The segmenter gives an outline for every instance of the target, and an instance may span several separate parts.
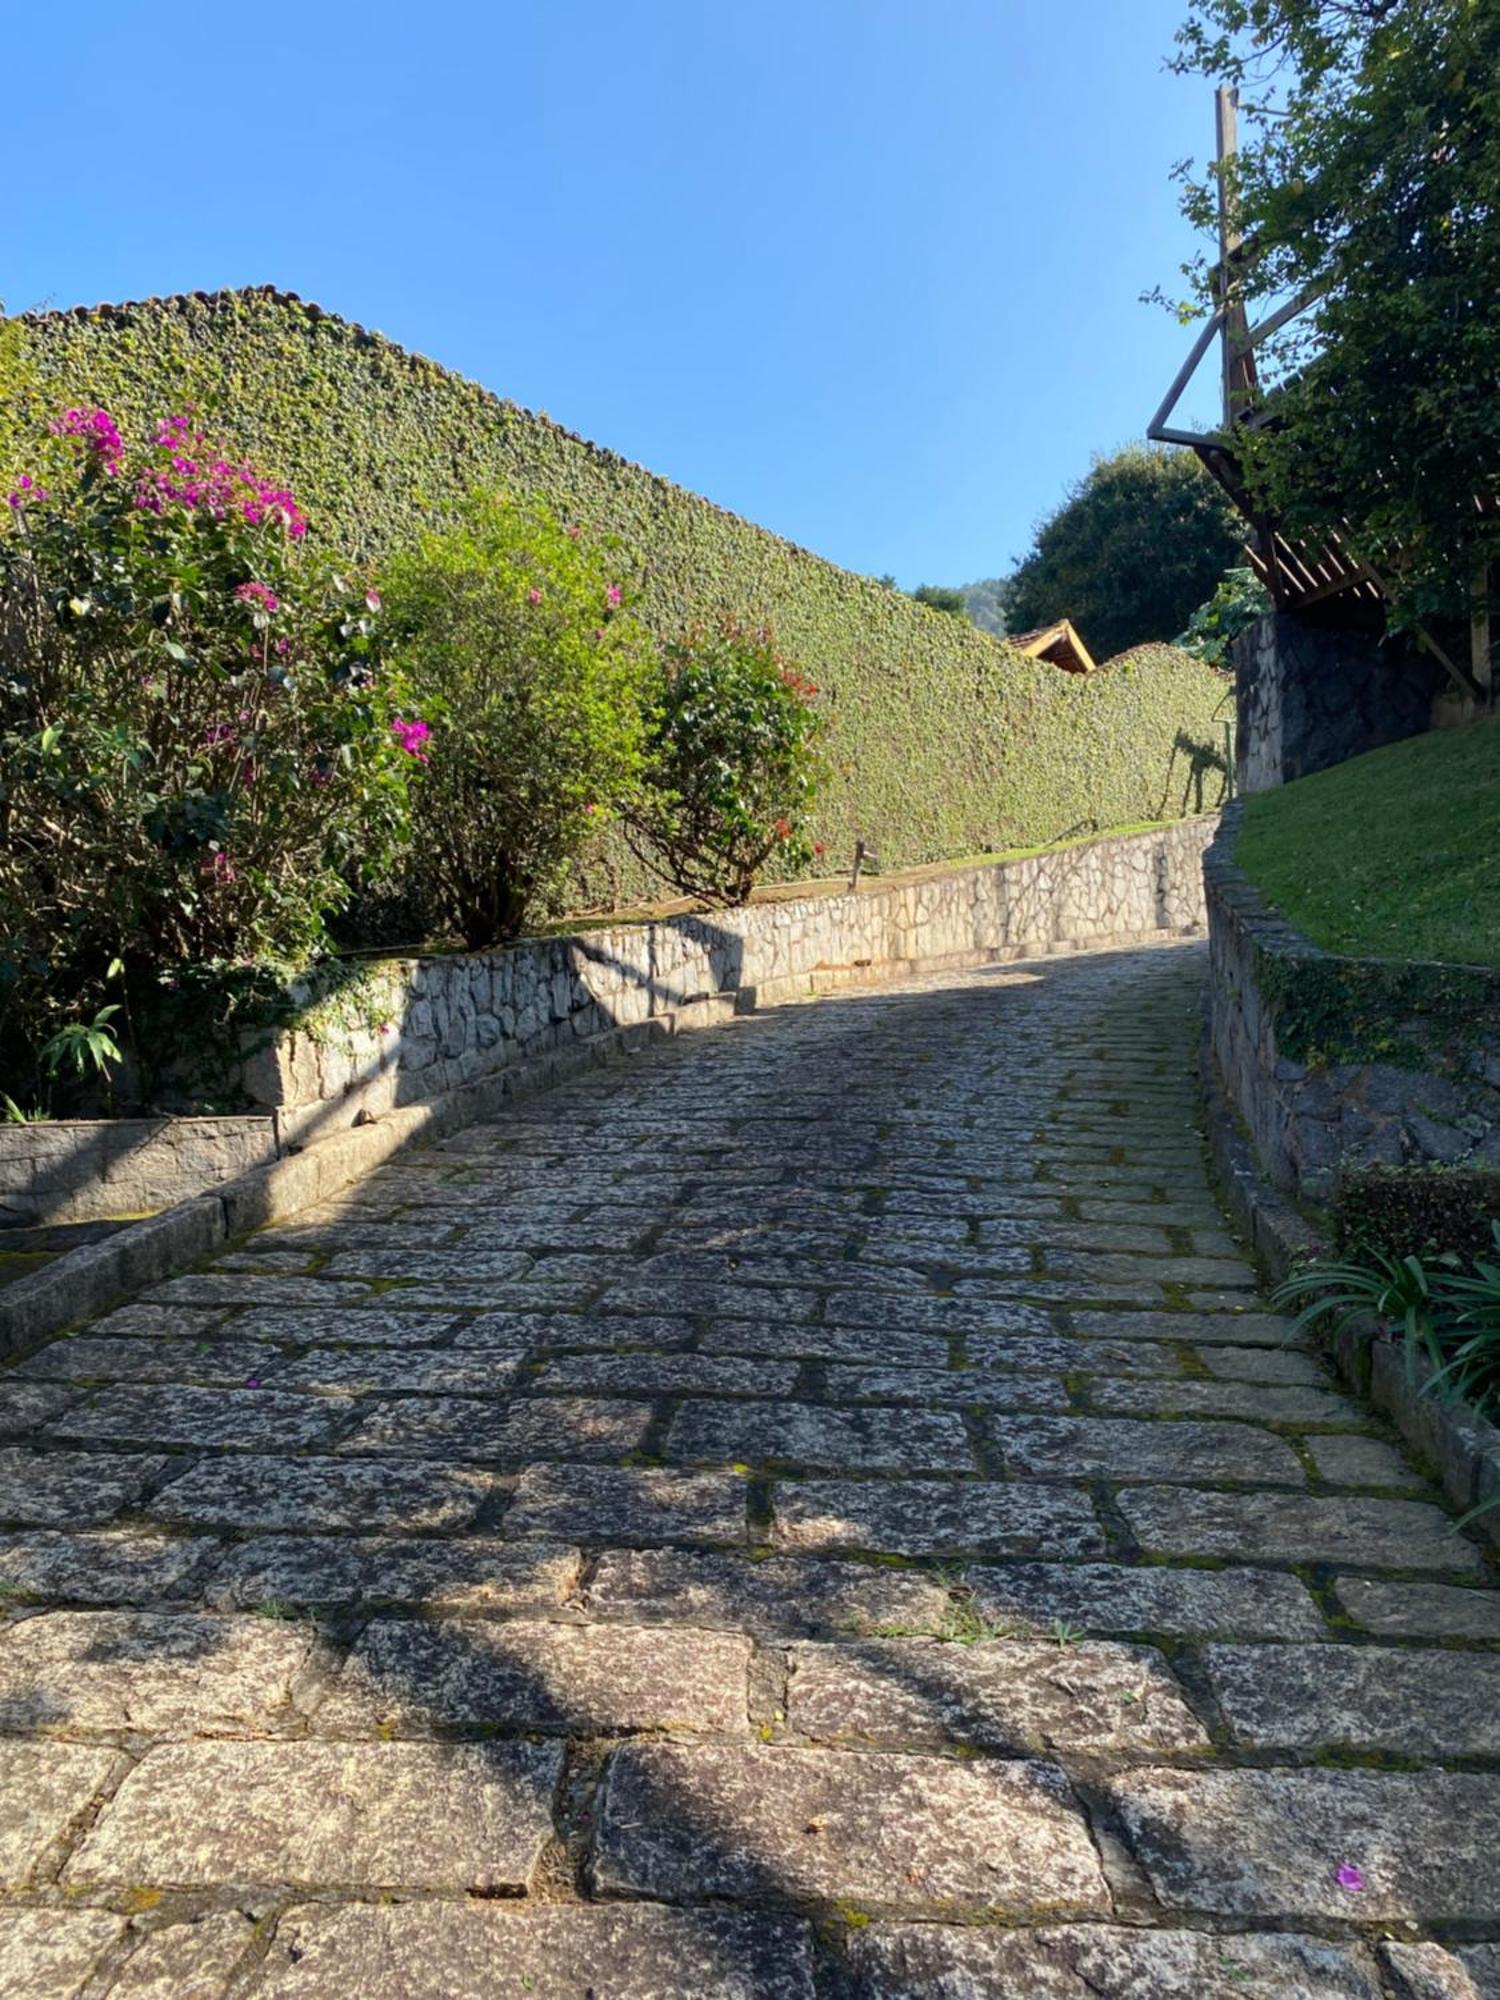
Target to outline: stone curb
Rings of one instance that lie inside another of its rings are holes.
[[[1043,949],[1010,947],[934,958],[890,960],[862,967],[818,968],[775,983],[741,987],[494,1072],[418,1105],[389,1110],[371,1123],[347,1127],[124,1229],[101,1243],[79,1248],[0,1292],[0,1361],[16,1358],[65,1326],[90,1317],[197,1261],[220,1244],[318,1203],[418,1141],[441,1138],[494,1114],[511,1098],[529,1096],[675,1034],[695,1031],[766,1006],[809,1001],[849,983],[866,986],[1075,949],[1106,950],[1198,934],[1165,929],[1095,938],[1074,947],[1058,940]]]
[[[1423,1395],[1407,1379],[1401,1351],[1394,1342],[1381,1338],[1371,1318],[1362,1315],[1332,1339],[1320,1336],[1320,1344],[1354,1391],[1390,1420],[1417,1458],[1435,1474],[1449,1498],[1461,1512],[1500,1499],[1500,1430],[1464,1403],[1444,1403]],[[1321,1243],[1312,1225],[1261,1175],[1222,1085],[1206,1021],[1200,1045],[1199,1067],[1212,1181],[1270,1283],[1279,1283]],[[1500,1506],[1475,1525],[1486,1538],[1500,1547]]]

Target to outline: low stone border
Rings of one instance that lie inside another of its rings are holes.
[[[1464,1403],[1448,1403],[1424,1396],[1407,1380],[1401,1348],[1380,1335],[1371,1318],[1362,1316],[1322,1345],[1346,1381],[1394,1425],[1412,1451],[1435,1474],[1454,1505],[1464,1512],[1483,1504],[1500,1502],[1500,1430]],[[1311,1225],[1261,1174],[1218,1073],[1211,1032],[1206,1024],[1200,1048],[1200,1070],[1212,1179],[1270,1282],[1277,1283],[1324,1246]],[[1476,1524],[1488,1539],[1500,1546],[1500,1503]]]
[[[1260,1168],[1294,1198],[1319,1203],[1332,1198],[1342,1166],[1500,1163],[1500,968],[1352,957],[1321,949],[1276,912],[1235,864],[1235,845],[1244,806],[1227,807],[1202,863],[1212,965],[1209,1019],[1219,1075],[1248,1133]]]
[[[277,1158],[281,1149],[271,1116],[240,1115],[61,1120],[0,1125],[0,1224],[9,1227],[81,1223],[148,1214],[219,1185]],[[0,1252],[7,1246],[0,1233]]]

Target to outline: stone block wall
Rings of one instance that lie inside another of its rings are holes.
[[[1237,789],[1241,794],[1265,790],[1431,728],[1444,677],[1436,662],[1399,640],[1382,640],[1322,627],[1300,616],[1277,612],[1259,619],[1232,643],[1237,709],[1236,749]]]
[[[928,966],[938,968],[1204,927],[1201,858],[1215,821],[1203,818],[1013,861],[864,882],[858,891],[769,900],[732,910],[605,927],[483,954],[378,961],[327,1005],[310,1004],[302,1024],[247,1061],[241,1082],[250,1103],[274,1116],[283,1143],[307,1140],[357,1117],[424,1100],[550,1051],[670,1012],[680,1027],[846,983]]]
[[[0,1227],[81,1222],[149,1214],[278,1157],[274,1119],[262,1115],[157,1119],[76,1120],[0,1126]]]
[[[229,1087],[252,1107],[245,1115],[0,1126],[0,1225],[84,1221],[158,1211],[327,1135],[400,1107],[424,1104],[502,1071],[575,1050],[650,1021],[677,1029],[711,1024],[739,1011],[879,978],[1203,929],[1202,855],[1216,823],[1209,817],[1012,861],[866,881],[857,892],[798,896],[756,903],[742,909],[603,927],[492,952],[372,962],[321,1000],[309,985],[293,990],[301,1021],[270,1044],[250,1048]]]
[[[1211,954],[1210,1029],[1215,1058],[1225,1089],[1249,1131],[1259,1165],[1278,1187],[1316,1203],[1332,1198],[1341,1165],[1500,1164],[1500,970],[1350,959],[1320,950],[1275,913],[1233,864],[1233,844],[1241,809],[1231,806],[1204,861]]]

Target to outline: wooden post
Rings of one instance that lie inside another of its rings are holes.
[[[1242,246],[1243,238],[1238,224],[1236,205],[1223,169],[1238,152],[1237,118],[1238,90],[1220,85],[1216,92],[1216,157],[1219,165],[1218,192],[1220,261],[1217,278],[1217,299],[1223,309],[1222,332],[1222,382],[1223,428],[1227,434],[1247,406],[1254,383],[1253,361],[1248,343],[1248,318],[1242,301],[1237,297],[1231,259]]]

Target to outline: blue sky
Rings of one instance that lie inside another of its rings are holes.
[[[0,293],[11,311],[272,281],[423,352],[855,570],[950,583],[1005,571],[1092,455],[1138,435],[1183,355],[1186,337],[1139,292],[1173,278],[1190,245],[1167,175],[1176,159],[1205,153],[1213,128],[1209,92],[1161,68],[1186,0],[535,0],[312,0],[268,9],[168,0],[74,0],[10,8],[0,95],[9,140]]]

